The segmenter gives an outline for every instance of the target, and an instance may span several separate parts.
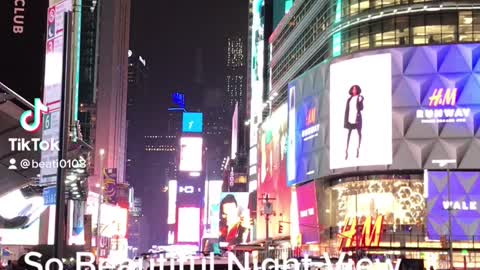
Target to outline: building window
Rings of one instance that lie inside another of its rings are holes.
[[[473,37],[473,15],[472,11],[461,11],[463,12],[459,12],[459,41],[462,42],[470,42],[474,40]]]
[[[411,22],[413,34],[412,39],[413,39],[413,43],[414,45],[418,45],[425,44],[426,42],[425,37],[426,39],[425,24],[424,15],[419,15],[411,17]]]

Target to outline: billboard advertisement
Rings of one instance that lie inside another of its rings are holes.
[[[0,17],[2,20],[0,23],[0,31],[2,38],[2,65],[0,65],[0,81],[19,94],[28,101],[33,104],[35,98],[40,97],[43,89],[43,76],[45,53],[45,41],[46,17],[49,1],[47,0],[38,0],[34,1],[0,1]]]
[[[199,137],[182,137],[180,140],[180,159],[179,170],[181,171],[194,172],[198,172],[202,171],[203,151],[203,138]]]
[[[184,112],[183,114],[182,127],[182,132],[187,133],[199,133],[203,132],[203,113],[197,112]]]
[[[258,141],[257,127],[262,122],[263,114],[262,116],[263,107],[264,69],[264,22],[263,18],[264,14],[263,7],[264,9],[264,0],[253,0],[251,3],[252,16],[250,33],[251,49],[250,56],[251,54],[250,63],[250,118],[250,148],[253,152],[257,153],[256,145]],[[256,166],[256,161],[253,159],[249,159],[250,166]],[[251,171],[250,175],[255,175],[255,171]]]
[[[309,72],[296,79],[289,84],[288,113],[288,135],[287,158],[287,176],[288,185],[290,186],[318,178],[322,169],[328,169],[328,164],[325,155],[328,154],[327,140],[328,120],[328,107],[329,107],[327,78],[328,66],[326,62],[315,67]]]
[[[179,179],[178,182],[176,200],[176,204],[178,207],[187,206],[187,205],[191,206],[193,205],[197,207],[203,207],[204,193],[205,182],[200,180],[196,178],[190,178],[186,177],[188,178]]]
[[[249,192],[231,192],[229,193],[222,193],[218,209],[219,225],[219,242],[223,243],[223,245],[233,245],[247,243],[250,239],[250,210],[248,209],[249,197]]]
[[[387,53],[359,57],[330,65],[330,169],[375,165],[388,165],[392,163],[392,74],[391,70],[392,66],[391,55]]]
[[[40,234],[41,216],[49,206],[44,206],[44,200],[40,193],[37,196],[25,197],[19,188],[0,197],[0,205],[9,206],[0,208],[0,235],[1,243],[5,245],[37,245],[41,243]]]
[[[182,243],[198,243],[200,240],[200,227],[201,221],[200,217],[201,213],[201,209],[197,207],[178,207],[177,231],[177,242]]]
[[[299,225],[300,232],[302,239],[303,243],[315,243],[320,241],[320,231],[318,215],[317,198],[315,186],[315,182],[312,181],[296,188],[296,191],[298,195],[297,198]]]
[[[48,113],[43,115],[42,140],[47,141],[59,141],[62,87],[64,42],[64,12],[72,10],[72,4],[70,0],[65,0],[49,7],[47,15],[47,34],[45,58],[44,90],[43,97],[43,103],[48,106]],[[57,169],[52,166],[51,167],[41,168],[40,173],[41,174],[40,181],[41,184],[55,183],[56,179]],[[47,151],[42,151],[41,162],[50,163],[58,160],[58,151],[52,150]]]
[[[257,193],[261,196],[267,194],[271,197],[277,199],[271,202],[274,209],[278,215],[271,217],[271,223],[273,227],[269,234],[272,236],[284,236],[289,235],[289,230],[290,226],[284,224],[281,231],[280,226],[281,221],[290,221],[291,192],[286,182],[287,146],[287,118],[288,108],[286,103],[277,109],[268,119],[266,119],[259,130],[259,140],[258,145],[259,149],[258,166],[258,184]],[[260,216],[260,211],[257,211],[257,237],[260,239],[265,238],[265,218]]]
[[[108,169],[104,169],[103,172],[104,192],[103,196],[103,200],[104,202],[109,204],[113,204],[113,205],[117,203],[117,170],[114,168],[110,168]]]
[[[452,237],[453,241],[472,240],[474,236],[476,239],[480,233],[480,214],[478,210],[480,207],[480,190],[478,187],[480,184],[480,172],[455,171],[450,173],[450,185],[448,185],[448,174],[444,171],[428,171],[428,195],[427,199],[428,213],[428,217],[427,230],[429,239],[438,240],[443,236],[448,236],[448,228],[449,212],[451,212],[452,222]],[[450,201],[448,194],[450,190]]]
[[[405,175],[403,178],[397,177],[391,179],[376,177],[370,180],[365,180],[359,181],[354,178],[342,178],[343,181],[333,186],[326,189],[325,197],[319,198],[324,209],[328,209],[328,213],[321,213],[320,218],[321,224],[327,227],[345,226],[345,221],[357,217],[361,218],[374,217],[381,215],[384,217],[384,223],[388,225],[408,225],[423,224],[425,207],[423,175]],[[329,213],[335,213],[331,216]]]
[[[287,153],[287,180],[289,185],[294,185],[319,177],[356,171],[372,171],[439,169],[432,161],[439,159],[457,159],[457,169],[475,170],[479,166],[476,158],[480,153],[480,141],[473,138],[479,138],[480,112],[480,94],[478,90],[480,83],[480,44],[453,44],[448,45],[407,47],[367,51],[323,62],[289,83],[289,139]]]
[[[236,156],[238,149],[238,137],[239,135],[238,130],[238,123],[239,119],[238,110],[238,101],[235,105],[235,107],[232,119],[232,127],[231,146],[231,155],[230,157],[233,161],[236,157]]]

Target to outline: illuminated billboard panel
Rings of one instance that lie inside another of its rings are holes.
[[[302,238],[303,243],[314,243],[320,241],[320,230],[318,216],[317,198],[315,186],[315,182],[310,182],[298,187],[297,187],[296,191],[298,195],[297,197],[299,227]]]
[[[196,243],[200,241],[200,226],[201,222],[200,215],[200,208],[194,207],[178,207],[177,228],[177,242],[182,243]]]
[[[182,127],[182,132],[189,133],[199,133],[203,132],[203,113],[195,112],[184,112],[183,114]]]
[[[202,170],[203,143],[203,139],[200,137],[182,137],[180,140],[180,145],[181,149],[180,154],[180,159],[179,170],[181,171],[194,172],[198,172]]]
[[[318,178],[320,176],[322,167],[325,169],[326,163],[325,155],[328,151],[327,143],[328,113],[329,102],[327,93],[328,89],[327,81],[328,63],[322,63],[289,84],[288,115],[288,133],[287,156],[287,181],[290,186]]]
[[[428,174],[428,195],[427,200],[428,218],[427,229],[429,239],[436,240],[440,240],[442,236],[447,236],[449,233],[448,225],[449,219],[449,212],[451,212],[452,218],[452,239],[455,241],[468,240],[473,240],[473,237],[477,238],[480,233],[480,228],[478,224],[480,220],[480,189],[478,188],[480,184],[480,172],[455,171],[450,173],[450,183],[446,171],[430,171]],[[450,193],[450,201],[449,198],[449,191]]]
[[[431,161],[438,159],[457,159],[456,168],[473,170],[478,168],[480,141],[473,139],[479,137],[480,113],[480,44],[456,44],[450,45],[406,47],[363,52],[323,62],[289,83],[289,138],[287,150],[287,181],[290,186],[328,175],[347,173],[353,171],[372,171],[438,169],[438,165]]]
[[[257,194],[269,194],[269,196],[277,199],[271,202],[277,214],[278,215],[269,217],[274,227],[270,232],[270,236],[274,237],[279,236],[285,236],[289,235],[290,227],[284,224],[280,230],[280,221],[290,220],[291,192],[286,181],[286,169],[287,159],[286,155],[287,149],[287,105],[285,104],[277,109],[262,125],[259,131],[259,140],[258,144],[259,148],[258,171],[258,189]],[[256,236],[260,239],[265,238],[265,219],[261,215],[260,211],[257,211]]]
[[[376,165],[387,165],[392,163],[392,71],[391,55],[387,53],[358,57],[330,65],[330,169],[350,167]]]
[[[5,206],[0,209],[0,235],[1,243],[7,245],[36,245],[40,244],[40,225],[41,221],[40,217],[48,207],[44,205],[44,200],[42,196],[35,196],[27,198],[22,194],[21,190],[18,189],[0,197],[0,205]]]
[[[264,67],[264,24],[263,15],[264,0],[253,0],[251,9],[252,11],[251,29],[250,33],[251,37],[251,56],[250,85],[251,89],[250,96],[250,147],[256,154],[257,150],[256,145],[258,140],[257,127],[262,121],[263,116],[262,113],[263,109]],[[248,165],[252,166],[256,165],[255,160],[250,160]]]
[[[247,243],[250,239],[250,211],[248,207],[249,199],[249,192],[232,192],[228,193],[222,193],[220,202],[218,207],[214,207],[218,212],[217,214],[219,218],[219,241],[225,246]]]

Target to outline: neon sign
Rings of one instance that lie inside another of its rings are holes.
[[[317,123],[317,110],[314,106],[314,108],[310,108],[307,113],[306,120],[306,124],[307,128],[303,130],[302,131],[301,135],[304,141],[307,141],[317,136],[318,136],[319,129],[320,125],[314,123]]]
[[[380,241],[383,231],[384,215],[378,215],[374,223],[372,225],[372,217],[367,217],[360,234],[358,230],[361,225],[358,224],[358,217],[350,218],[346,218],[345,225],[342,230],[338,235],[341,240],[340,249],[341,251],[343,248],[362,247],[379,247]]]
[[[466,122],[466,119],[471,115],[471,108],[457,107],[457,98],[458,88],[437,88],[429,98],[429,108],[425,109],[418,109],[416,113],[416,118],[421,120],[422,123],[445,123]]]

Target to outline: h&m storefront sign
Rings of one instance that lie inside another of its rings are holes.
[[[418,109],[416,113],[416,118],[421,120],[422,123],[457,123],[466,122],[471,113],[471,109],[467,107],[462,107],[457,105],[458,92],[458,88],[436,88],[433,92],[428,98],[429,104],[427,108]]]

